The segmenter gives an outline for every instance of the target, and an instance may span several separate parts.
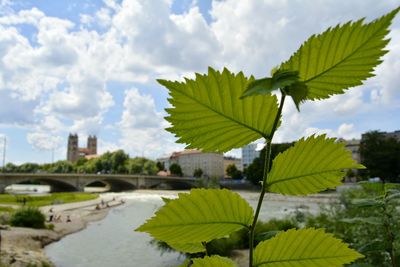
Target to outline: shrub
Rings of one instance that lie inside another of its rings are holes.
[[[23,208],[16,211],[12,216],[10,220],[10,224],[13,226],[22,227],[27,227],[31,228],[40,229],[46,228],[45,223],[45,216],[38,208],[34,207],[30,207],[26,208]]]

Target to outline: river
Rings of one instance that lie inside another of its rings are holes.
[[[161,267],[178,265],[184,258],[177,253],[162,253],[154,246],[150,244],[151,237],[144,233],[132,231],[150,218],[159,207],[163,205],[162,197],[176,197],[176,191],[136,191],[131,193],[112,194],[127,201],[124,205],[113,208],[105,219],[89,224],[87,228],[77,233],[69,235],[45,248],[47,256],[59,267],[107,267],[111,266],[124,267],[140,266]],[[314,213],[318,211],[318,202],[324,202],[327,198],[285,198],[275,195],[266,195],[260,215],[260,219],[265,220],[275,217],[281,218],[297,209]],[[239,192],[255,209],[258,194],[249,192]]]

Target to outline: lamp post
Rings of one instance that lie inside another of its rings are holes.
[[[6,152],[6,136],[3,136],[3,162],[2,166],[3,172],[5,172],[5,168]]]

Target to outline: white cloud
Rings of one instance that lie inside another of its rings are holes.
[[[125,92],[124,109],[121,120],[119,124],[122,138],[121,141],[121,145],[125,151],[129,152],[133,156],[139,156],[143,155],[148,157],[155,158],[163,154],[177,150],[182,149],[184,146],[175,144],[173,136],[164,130],[164,129],[168,124],[163,118],[161,113],[156,111],[156,109],[153,98],[150,95],[140,94],[137,89],[130,89]]]
[[[361,133],[355,129],[354,125],[352,124],[351,124],[344,123],[339,126],[337,130],[331,129],[321,129],[313,127],[310,127],[304,130],[303,136],[307,137],[314,134],[318,135],[325,134],[330,137],[341,138],[346,139],[344,140],[359,139],[361,138]]]
[[[45,15],[43,12],[36,8],[33,8],[29,10],[22,10],[20,11],[16,14],[10,14],[6,16],[0,17],[0,24],[7,25],[24,24],[28,24],[37,25],[40,19],[44,17]]]
[[[7,9],[0,18],[0,93],[8,103],[0,106],[0,124],[4,125],[14,121],[24,125],[37,123],[28,136],[30,143],[46,147],[39,139],[45,138],[46,129],[54,135],[72,131],[88,134],[99,133],[104,126],[104,118],[111,108],[118,108],[106,84],[112,81],[134,83],[140,88],[145,87],[157,78],[179,79],[183,76],[192,76],[194,71],[205,72],[208,65],[220,68],[226,66],[235,71],[241,70],[260,76],[268,76],[270,69],[289,57],[307,37],[337,23],[365,16],[370,20],[383,14],[398,5],[397,0],[381,1],[368,0],[340,1],[329,0],[323,1],[212,1],[211,22],[207,23],[194,0],[187,11],[179,15],[171,13],[172,1],[104,0],[104,5],[90,14],[80,14],[80,21],[73,22],[68,20],[49,16],[37,8],[10,13],[11,2],[2,0],[0,4]],[[356,115],[399,105],[400,95],[398,90],[400,66],[398,60],[400,53],[400,19],[396,18],[391,35],[390,53],[385,56],[385,61],[377,70],[378,77],[370,80],[363,88],[352,89],[345,96],[336,96],[322,102],[309,102],[301,106],[301,114],[297,112],[290,100],[284,110],[284,122],[276,137],[276,141],[293,141],[320,124],[348,122],[335,130],[326,128],[333,134],[351,137],[358,133],[357,126],[352,118]],[[162,118],[161,107],[156,105],[152,96],[141,93],[136,89],[126,91],[121,117],[107,124],[118,125],[121,129],[121,139],[114,142],[120,147],[126,148],[132,153],[156,156],[181,147],[175,144],[173,136],[164,130],[166,123]],[[35,28],[31,37],[24,35],[19,26],[27,23]],[[104,141],[106,147],[114,147],[108,143]]]
[[[44,132],[33,132],[27,134],[27,139],[28,143],[32,145],[35,149],[42,150],[50,150],[58,148],[63,142],[63,138],[54,135],[50,133]]]

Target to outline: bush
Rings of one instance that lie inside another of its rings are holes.
[[[357,250],[366,257],[358,260],[353,266],[373,266],[388,267],[394,266],[391,260],[391,256],[400,258],[400,224],[398,224],[400,216],[400,210],[398,209],[399,201],[395,202],[399,197],[400,191],[395,192],[392,184],[386,184],[386,191],[393,190],[394,194],[389,194],[386,198],[383,194],[383,185],[378,183],[362,183],[362,190],[349,190],[342,192],[338,203],[333,203],[327,207],[323,207],[318,215],[310,216],[306,217],[306,227],[325,228],[327,232],[333,233],[337,237],[341,239]],[[390,228],[390,235],[388,232],[388,225]],[[393,240],[388,239],[393,236]]]
[[[34,207],[30,207],[26,208],[23,208],[16,211],[12,216],[10,220],[10,224],[13,226],[22,227],[27,227],[31,228],[40,229],[46,228],[45,223],[45,216],[38,208]]]

